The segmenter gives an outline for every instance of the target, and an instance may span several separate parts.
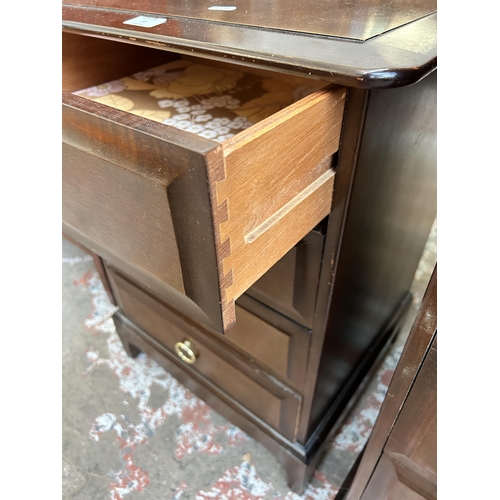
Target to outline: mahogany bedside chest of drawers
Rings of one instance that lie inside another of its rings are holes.
[[[113,320],[128,355],[146,352],[197,395],[271,450],[286,470],[291,488],[302,493],[317,463],[328,436],[336,430],[367,377],[398,332],[411,299],[409,289],[436,212],[436,4],[428,0],[376,2],[371,0],[274,2],[244,0],[232,3],[143,0],[64,0],[63,11],[63,233],[91,251],[100,264],[101,276],[119,310]]]

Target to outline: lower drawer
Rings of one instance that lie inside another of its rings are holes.
[[[177,356],[179,361],[187,372],[195,372],[216,386],[246,408],[259,419],[279,432],[288,439],[293,440],[295,436],[298,412],[301,398],[298,394],[266,373],[212,339],[197,328],[177,315],[164,305],[128,281],[113,270],[107,268],[115,296],[122,313],[138,327],[159,342],[169,351]]]

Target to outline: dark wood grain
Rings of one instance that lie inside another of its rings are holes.
[[[165,189],[152,183],[113,164],[65,144],[63,144],[63,219],[65,224],[86,235],[94,243],[92,248],[99,248],[101,253],[112,254],[142,269],[178,292],[184,293],[184,288],[175,236]]]
[[[340,389],[332,401],[323,417],[318,423],[304,445],[308,459],[307,463],[313,465],[318,461],[322,454],[326,444],[335,431],[340,429],[346,414],[359,396],[361,392],[382,362],[393,342],[400,332],[405,320],[406,314],[410,305],[410,294],[408,293],[388,319],[385,325],[378,333],[358,361],[357,365],[343,381]],[[304,392],[304,400],[308,395],[307,386]],[[302,440],[297,437],[299,444]],[[345,367],[340,364],[339,369]]]
[[[304,390],[304,375],[306,370],[309,346],[312,332],[289,318],[271,308],[265,303],[256,300],[249,295],[245,294],[237,302],[237,306],[248,311],[268,325],[287,336],[287,351],[277,351],[269,350],[271,346],[269,338],[262,329],[262,325],[257,329],[250,329],[243,326],[234,325],[241,337],[245,336],[245,344],[252,344],[252,352],[266,352],[265,360],[275,358],[282,359],[283,364],[286,368],[284,381],[299,391]],[[280,373],[272,373],[280,379]],[[233,335],[229,334],[227,338],[231,339]],[[273,365],[267,364],[271,370]]]
[[[426,470],[433,475],[437,475],[437,444],[436,440],[437,420],[437,334],[432,345],[424,360],[421,368],[409,394],[402,410],[387,442],[384,450],[392,456],[403,455],[408,457],[416,466]]]
[[[191,370],[161,343],[118,312],[114,317],[117,331],[129,355],[136,356],[139,349],[156,361],[184,385],[213,408],[268,448],[275,455],[286,471],[289,487],[298,494],[303,494],[322,456],[322,452],[328,441],[323,439],[323,448],[312,453],[295,441],[287,439],[283,432],[279,432],[250,411],[240,396],[232,397],[210,378],[205,377],[197,371]],[[352,396],[336,419],[335,425],[325,430],[330,433],[338,431],[384,357],[387,349],[382,349],[367,371],[363,383],[357,385]],[[197,333],[184,323],[182,332],[197,338],[198,342],[209,343],[210,348],[221,356],[225,354],[216,346],[225,338],[219,335],[211,343],[208,337],[196,337]],[[282,418],[286,419],[292,408],[284,406]],[[178,325],[179,316],[169,316]],[[293,399],[288,399],[288,404],[293,404]],[[273,391],[279,390],[276,386]],[[235,366],[241,367],[241,363]]]
[[[436,213],[436,73],[418,84],[393,90],[378,90],[365,94],[361,91],[352,91],[348,99],[343,141],[340,148],[336,187],[333,198],[332,213],[326,239],[324,261],[331,263],[323,267],[318,294],[318,303],[313,330],[318,333],[313,342],[309,376],[310,390],[304,402],[300,439],[307,439],[317,426],[366,348],[383,329],[383,325],[409,290]],[[346,135],[357,128],[358,135]]]
[[[413,84],[425,77],[437,67],[437,15],[433,14],[377,36],[363,42],[280,30],[269,30],[248,26],[240,26],[183,17],[168,16],[167,22],[153,28],[143,28],[122,24],[140,13],[148,15],[149,9],[138,6],[129,11],[122,8],[104,9],[97,7],[71,5],[63,5],[63,31],[103,37],[149,47],[186,54],[195,53],[202,57],[297,74],[310,75],[331,82],[355,88],[391,88]],[[287,3],[284,11],[289,13],[291,5]]]
[[[431,354],[427,366],[431,366],[424,373],[425,377],[416,387],[424,385],[423,391],[417,392],[410,402],[409,411],[405,412],[407,420],[403,419],[397,430],[395,424],[404,407],[415,380],[437,335],[437,266],[432,275],[412,328],[404,348],[362,459],[347,498],[349,500],[357,500],[361,498],[380,460],[381,470],[390,471],[390,487],[395,487],[399,477],[396,462],[401,463],[397,456],[392,455],[392,460],[390,453],[403,454],[420,450],[418,445],[423,444],[423,455],[414,459],[416,466],[412,468],[414,472],[423,465],[429,470],[424,482],[427,491],[432,490],[432,475],[436,475],[435,434],[436,430],[435,409],[436,411],[435,352]],[[391,443],[387,449],[386,457],[382,461],[381,456],[390,439]],[[411,401],[417,406],[411,410]],[[394,439],[391,438],[391,432],[395,430]],[[382,472],[378,472],[377,477],[383,476]],[[381,482],[377,479],[377,485]]]
[[[307,466],[305,451],[301,446],[294,442],[288,440],[280,433],[254,415],[240,402],[239,398],[233,398],[223,391],[209,379],[193,371],[187,372],[181,361],[153,338],[149,336],[121,314],[117,313],[113,318],[119,335],[123,343],[132,354],[136,355],[139,350],[144,352],[162,366],[180,382],[218,412],[265,446],[274,454],[283,466],[289,479],[289,486],[299,494],[303,493],[315,468]]]
[[[239,0],[237,8],[231,11],[208,10],[204,4],[187,3],[183,0],[171,0],[167,3],[161,0],[121,0],[120,8],[138,12],[142,9],[152,16],[171,18],[178,17],[242,26],[291,32],[308,33],[362,41],[436,12],[436,0],[387,0],[383,2],[375,2],[371,0],[358,0],[346,3],[338,0],[322,0],[320,6],[316,0],[298,0],[293,3],[281,0],[277,0],[271,4],[265,0]],[[96,7],[103,9],[117,9],[116,0],[63,0],[63,4]],[[321,15],[317,14],[321,7]]]
[[[217,295],[218,287],[213,236],[207,191],[205,153],[214,146],[213,142],[198,136],[165,126],[64,92],[63,99],[63,216],[65,231],[87,247],[97,250],[101,256],[146,285],[163,297],[168,296],[176,306],[222,331],[220,304]],[[193,189],[198,192],[198,196],[192,196]],[[196,286],[195,282],[206,286]]]
[[[437,361],[436,336],[426,356],[409,394],[389,436],[380,458],[361,499],[366,500],[385,498],[423,498],[427,500],[436,500],[437,496]]]
[[[196,345],[197,359],[193,365],[186,366],[186,369],[198,371],[218,386],[225,392],[233,397],[244,400],[247,408],[259,418],[279,431],[290,440],[294,440],[297,414],[300,402],[300,396],[253,366],[226,349],[219,343],[211,341],[200,328],[188,323],[172,312],[168,308],[139,289],[111,269],[109,273],[115,296],[124,315],[141,329],[151,335],[172,352],[176,343],[190,340]],[[239,320],[244,322],[247,317],[243,316]]]
[[[408,486],[399,480],[397,466],[385,453],[381,458],[378,465],[372,482],[370,482],[370,489],[366,491],[362,498],[364,500],[370,500],[389,499],[393,498],[399,500],[424,500],[424,497]]]
[[[124,45],[117,41],[111,41],[93,37],[82,37],[74,34],[62,32],[62,61],[63,73],[62,90],[72,92],[130,75],[170,61],[179,56],[168,52],[163,52],[150,48],[138,46],[131,46],[127,47],[128,58],[122,56]]]
[[[257,299],[292,319],[311,329],[316,301],[316,294],[323,250],[324,236],[321,232],[313,230],[292,249],[245,293]]]
[[[333,85],[320,87],[313,92],[219,144],[192,133],[149,120],[63,91],[63,117],[64,221],[75,239],[83,237],[100,251],[104,257],[123,269],[118,259],[190,299],[208,319],[207,325],[224,333],[235,323],[235,301],[329,213],[334,175],[330,156],[337,151],[346,89]],[[131,65],[115,64],[107,72],[103,52],[110,60],[136,58],[136,51],[124,43],[120,52],[115,42],[101,41],[81,55],[96,63],[88,77],[83,69],[80,73],[69,54],[63,60],[63,73],[68,69],[72,86],[79,77],[86,82],[98,80],[101,63],[104,67],[102,77]],[[86,50],[88,37],[70,36],[70,53],[79,54],[76,48],[79,38]],[[147,199],[147,190],[151,189],[151,200]],[[183,299],[177,296],[176,303],[181,304]]]
[[[166,187],[180,174],[217,145],[214,141],[125,112],[63,91],[62,103],[63,142],[91,155],[116,164],[120,167],[143,177],[158,185]]]
[[[340,102],[344,89],[316,93],[221,145],[191,134],[63,92],[63,226],[66,233],[106,261],[111,287],[121,310],[114,318],[122,343],[131,357],[143,350],[216,410],[268,447],[283,465],[295,492],[303,493],[331,433],[338,429],[401,327],[410,299],[408,291],[435,214],[435,197],[436,17],[431,15],[386,32],[363,43],[297,33],[173,16],[152,30],[124,25],[123,21],[148,9],[141,0],[109,8],[65,4],[63,8],[63,88],[70,91],[124,76],[184,54],[296,74],[349,85],[344,116]],[[320,206],[298,205],[281,229],[252,255],[231,252],[237,247],[234,229],[257,229],[271,221],[281,206],[328,174]],[[425,477],[419,494],[432,491],[432,472],[422,474],[424,457],[418,444],[404,448],[400,436],[384,454],[397,483],[412,466],[404,481],[415,486],[416,476]],[[173,351],[175,342],[188,339],[195,343],[199,363],[187,366]],[[220,335],[236,318],[234,311],[242,311],[233,336]],[[341,129],[338,163],[331,158]],[[321,232],[306,234],[326,215]],[[373,470],[374,463],[362,481],[362,492]],[[267,270],[253,290],[243,293]],[[239,218],[251,206],[249,218]],[[365,457],[375,457],[369,445]],[[303,218],[308,223],[295,233]],[[235,285],[227,300],[224,292]],[[248,185],[260,186],[249,193]],[[303,237],[303,243],[289,251]]]

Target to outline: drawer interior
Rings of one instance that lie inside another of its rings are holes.
[[[99,103],[219,142],[223,142],[325,86],[323,82],[298,77],[251,69],[185,56],[178,56],[175,60],[173,54],[165,53],[167,62],[143,71],[123,75],[121,78],[104,81],[72,93]]]
[[[116,168],[133,172],[150,182],[153,190],[167,194],[169,208],[180,262],[175,276],[183,276],[173,284],[154,269],[146,271],[190,298],[206,313],[217,330],[227,331],[235,322],[235,301],[330,212],[335,173],[331,160],[339,145],[346,89],[319,81],[174,54],[165,51],[80,35],[65,34],[63,40],[63,102],[66,107],[64,129],[70,167],[76,169],[80,178],[85,174],[85,154],[97,169],[114,169],[113,178],[125,177]],[[192,234],[200,228],[206,229],[209,222],[212,235],[203,235],[202,243],[214,238],[209,248],[199,250],[204,257],[214,250],[218,290],[198,291],[196,286],[204,280],[206,265],[196,267],[200,261]],[[93,230],[101,226],[99,237],[106,238],[107,227],[117,227],[113,220],[121,211],[118,201],[105,227],[92,213]],[[143,251],[138,240],[122,260],[136,259]],[[82,203],[70,210],[75,224],[83,208]],[[193,193],[201,198],[208,196],[202,208],[194,207]],[[103,188],[89,182],[86,197]],[[121,249],[127,246],[126,241],[116,243]],[[112,251],[110,238],[105,249]],[[150,231],[160,232],[155,225]]]
[[[208,60],[154,49],[90,37],[63,33],[63,90],[101,104],[204,137],[215,142],[224,142],[261,121],[299,101],[305,97],[327,86],[323,81]],[[228,150],[235,147],[235,142],[228,144]],[[247,235],[248,241],[258,236]]]
[[[73,92],[83,88],[101,84],[136,72],[143,71],[153,66],[175,60],[178,56],[170,52],[160,51],[145,47],[115,42],[95,37],[79,35],[63,32],[62,37],[62,90],[66,92]]]

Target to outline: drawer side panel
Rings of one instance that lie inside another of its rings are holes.
[[[208,171],[215,216],[214,221],[223,253],[219,254],[220,281],[228,280],[225,292],[225,301],[228,306],[244,292],[330,212],[334,178],[334,173],[331,167],[331,155],[338,150],[345,98],[345,89],[334,86],[316,92],[223,143],[223,163]]]

